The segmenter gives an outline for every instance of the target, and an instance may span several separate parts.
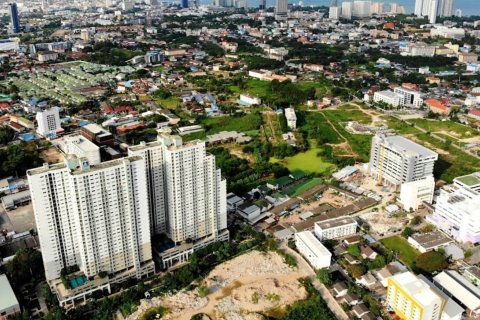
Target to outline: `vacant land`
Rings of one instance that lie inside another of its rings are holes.
[[[181,100],[178,98],[173,96],[168,98],[162,99],[159,98],[155,99],[155,102],[159,105],[164,108],[171,109],[175,109],[181,106]]]
[[[298,170],[315,174],[322,174],[327,175],[335,170],[336,166],[324,160],[317,155],[321,148],[313,148],[305,152],[301,152],[291,157],[287,157],[281,160],[272,157],[269,161],[276,163],[281,163],[286,167],[292,172]]]
[[[251,132],[259,129],[262,123],[262,118],[260,114],[253,113],[240,117],[235,117],[231,116],[210,118],[203,119],[201,122],[203,125],[207,134],[209,135],[224,131]]]
[[[252,251],[220,265],[215,268],[201,284],[202,290],[182,291],[173,295],[162,297],[156,297],[150,300],[142,300],[140,307],[134,314],[130,315],[127,319],[134,319],[150,308],[160,306],[166,307],[170,312],[161,319],[182,319],[189,320],[195,314],[204,313],[215,319],[254,319],[261,314],[274,315],[283,315],[286,311],[285,307],[307,297],[306,290],[298,284],[298,278],[308,275],[309,270],[305,270],[300,266],[294,270],[285,264],[282,257],[276,253],[264,253],[256,251]]]
[[[324,181],[320,178],[316,177],[294,186],[286,190],[284,193],[291,197],[295,197],[308,190],[322,183]]]
[[[409,266],[412,266],[416,258],[421,253],[416,250],[403,238],[399,236],[393,236],[388,238],[382,239],[380,242],[388,249],[393,251],[397,253],[399,259]]]
[[[413,119],[409,122],[415,123],[419,127],[424,129],[430,132],[438,133],[442,133],[450,136],[456,139],[462,139],[471,138],[478,135],[478,131],[474,129],[456,122],[450,121],[442,121],[422,119]]]

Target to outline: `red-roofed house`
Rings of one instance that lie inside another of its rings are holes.
[[[428,99],[423,102],[428,106],[428,107],[431,112],[438,114],[445,115],[449,115],[451,111],[449,107],[441,102],[440,100],[434,99]]]
[[[471,109],[470,111],[469,109],[468,116],[474,118],[478,120],[480,120],[480,110],[478,109]]]
[[[103,107],[103,110],[105,114],[109,114],[113,113],[114,110],[113,107],[107,105]]]
[[[1,102],[0,105],[0,109],[5,110],[7,110],[11,108],[11,105],[10,104],[5,102]]]

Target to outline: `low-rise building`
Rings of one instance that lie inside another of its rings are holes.
[[[329,251],[314,235],[311,231],[303,231],[295,234],[295,242],[296,246],[301,254],[309,261],[313,268],[317,269],[328,268],[331,263],[331,259],[332,255]]]
[[[478,55],[474,53],[463,53],[463,52],[458,54],[458,61],[461,63],[469,64],[470,63],[477,63],[478,61]]]
[[[423,253],[445,247],[454,242],[453,240],[440,231],[434,231],[427,233],[418,233],[413,235],[408,238],[408,242],[417,250]]]
[[[430,111],[437,114],[444,115],[448,116],[449,115],[451,111],[449,107],[440,101],[436,99],[428,99],[424,101],[429,110]]]
[[[287,124],[288,126],[291,130],[295,130],[296,128],[297,116],[296,118],[295,110],[292,108],[286,108],[285,111],[285,116],[287,120]]]
[[[21,311],[19,303],[7,277],[4,273],[3,275],[0,275],[0,320],[6,320],[12,318],[21,313]]]
[[[324,221],[315,223],[314,228],[315,235],[321,240],[336,239],[349,236],[355,234],[357,231],[358,223],[353,218],[349,217],[343,217],[338,219],[328,220]]]
[[[401,98],[401,96],[390,90],[385,90],[383,91],[378,91],[374,93],[374,96],[373,101],[376,103],[385,103],[387,104],[395,107],[400,106]]]
[[[37,58],[39,62],[43,63],[51,61],[56,61],[58,58],[58,53],[53,51],[42,51],[44,52],[40,52],[37,54]]]
[[[81,135],[71,135],[55,141],[53,142],[66,154],[73,154],[79,157],[84,157],[89,160],[90,164],[95,165],[101,163],[100,148],[89,140]]]

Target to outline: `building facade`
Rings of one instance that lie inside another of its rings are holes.
[[[19,33],[21,32],[20,21],[18,12],[18,8],[16,3],[11,3],[7,6],[9,6],[10,22],[10,25],[12,33]]]
[[[435,186],[435,182],[433,176],[428,176],[416,181],[407,182],[402,184],[400,190],[400,202],[405,210],[411,210],[416,211],[423,202],[430,204],[432,203]]]
[[[428,221],[436,225],[437,227],[453,237],[458,241],[476,243],[480,242],[480,221],[478,218],[478,209],[480,206],[480,172],[456,178],[452,185],[444,186],[440,191],[440,193],[436,199],[436,204],[434,213],[426,218]]]
[[[388,278],[387,295],[386,302],[395,312],[401,319],[410,320],[439,320],[441,316],[444,300],[435,291],[431,289],[429,285],[422,280],[418,278],[411,272],[404,272]]]
[[[416,181],[433,175],[433,170],[435,162],[438,158],[438,154],[401,136],[386,136],[382,134],[378,134],[373,137],[370,158],[369,170],[372,177],[381,183],[397,188],[402,184],[407,182]]]
[[[47,280],[51,281],[59,278],[64,268],[76,266],[88,277],[94,277],[103,271],[113,276],[126,271],[132,272],[132,276],[140,278],[154,271],[151,252],[149,211],[146,188],[146,173],[143,159],[139,157],[131,157],[102,163],[95,166],[89,164],[88,159],[69,156],[64,163],[44,166],[27,172],[38,231]]]
[[[331,263],[331,253],[323,245],[314,235],[311,231],[303,231],[295,234],[295,242],[296,246],[301,254],[307,259],[313,268],[317,269],[328,268]]]
[[[342,218],[320,222],[315,223],[314,230],[316,236],[321,240],[336,239],[352,235],[357,232],[358,223],[352,218],[348,217],[342,217]]]
[[[43,111],[37,112],[36,116],[37,126],[37,132],[41,135],[46,137],[48,135],[57,133],[57,131],[62,129],[59,114],[59,110],[56,106]]]

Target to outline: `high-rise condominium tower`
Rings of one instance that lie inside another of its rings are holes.
[[[12,33],[19,33],[21,32],[20,23],[18,12],[17,4],[15,3],[10,3],[9,6],[9,10],[11,27]]]
[[[112,275],[125,272],[137,278],[154,272],[151,247],[149,209],[145,161],[140,157],[132,157],[115,160],[91,166],[86,158],[80,158],[69,155],[65,162],[33,169],[27,172],[45,269],[47,281],[59,279],[63,268],[76,266],[88,277],[94,277],[102,271]]]
[[[156,142],[144,143],[129,148],[129,156],[139,156],[145,159],[147,171],[147,186],[150,197],[150,217],[153,234],[164,234],[176,244],[187,242],[192,243],[197,248],[216,240],[228,240],[228,234],[226,216],[226,181],[222,179],[220,170],[216,168],[214,156],[206,153],[205,141],[193,141],[183,144],[181,137],[167,134],[161,134]],[[161,252],[157,252],[164,263],[164,267],[168,267],[174,260],[183,255],[182,251],[177,251],[176,254],[170,254],[167,259]]]
[[[442,4],[440,12],[440,16],[443,17],[451,17],[453,14],[453,8],[454,0],[442,0]]]

